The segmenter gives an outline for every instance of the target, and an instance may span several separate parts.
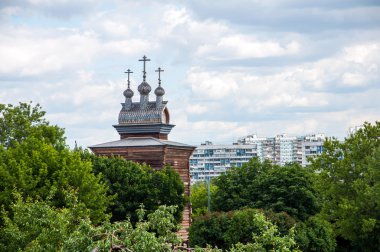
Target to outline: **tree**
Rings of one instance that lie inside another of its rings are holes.
[[[3,211],[1,215],[4,225],[0,232],[0,251],[68,251],[72,252],[89,251],[142,251],[147,252],[154,251],[171,251],[172,246],[178,245],[180,241],[174,232],[179,228],[175,225],[173,214],[177,208],[173,206],[168,207],[162,206],[145,218],[146,213],[143,208],[138,209],[139,222],[134,226],[128,221],[111,223],[107,221],[100,225],[94,226],[88,217],[84,205],[79,202],[75,195],[69,192],[67,196],[71,199],[72,205],[68,208],[59,208],[53,207],[46,201],[33,201],[28,198],[25,202],[18,193],[15,193],[15,202],[11,205],[12,215],[11,219],[8,212]]]
[[[6,148],[12,146],[16,143],[19,143],[28,138],[35,138],[51,144],[56,148],[64,148],[65,145],[64,130],[56,126],[51,126],[44,118],[45,113],[39,104],[32,107],[32,103],[22,103],[20,102],[18,106],[0,104],[0,144]]]
[[[344,240],[349,241],[348,248],[343,249],[366,251],[376,251],[380,246],[380,122],[377,122],[373,125],[367,123],[355,134],[350,135],[343,143],[333,138],[324,142],[324,151],[321,156],[312,161],[312,167],[317,171],[317,175],[316,185],[323,197],[323,203],[321,216],[332,223],[336,234],[340,243],[337,245],[343,246]]]
[[[45,201],[37,200],[33,200],[29,198],[24,201],[20,193],[16,192],[13,193],[14,200],[10,207],[10,213],[3,210],[0,217],[4,224],[0,231],[0,251],[56,251],[62,246],[63,242],[69,238],[70,234],[75,232],[78,227],[82,227],[89,224],[88,213],[83,204],[79,203],[75,195],[68,192],[68,196],[71,204],[69,208],[60,209],[52,207],[49,201],[57,191],[53,189],[50,193],[49,197]],[[90,245],[90,237],[82,241]],[[84,250],[83,245],[78,248]]]
[[[66,191],[73,190],[77,191],[79,200],[84,203],[89,210],[92,221],[99,222],[107,218],[105,211],[112,198],[106,195],[107,189],[106,185],[100,180],[100,176],[95,176],[92,171],[92,167],[89,161],[82,160],[80,154],[72,151],[67,148],[64,143],[63,130],[55,126],[50,126],[43,117],[44,113],[38,105],[33,108],[28,104],[20,103],[20,106],[2,105],[0,109],[2,112],[1,129],[7,133],[1,132],[0,157],[0,205],[3,205],[8,211],[11,201],[12,190],[16,189],[25,198],[40,199],[45,200],[48,196],[52,188],[56,188],[57,192],[49,202],[54,206],[58,207],[67,206],[68,202],[65,193]]]
[[[218,189],[213,198],[214,210],[227,211],[238,209],[245,207],[254,208],[271,209],[276,212],[287,212],[293,217],[303,221],[309,217],[317,213],[319,209],[318,202],[318,195],[312,184],[313,174],[311,170],[301,167],[297,164],[288,164],[282,167],[271,164],[268,160],[262,163],[256,159],[252,159],[241,167],[230,169],[227,173],[220,176],[214,181]]]
[[[290,228],[287,234],[283,234],[279,231],[277,226],[267,219],[262,211],[255,209],[243,209],[226,213],[220,212],[212,212],[200,217],[196,218],[190,228],[190,233],[189,237],[191,246],[197,246],[206,247],[208,244],[225,250],[230,249],[233,251],[268,251],[271,249],[277,249],[281,251],[286,251],[285,248],[289,249],[297,247],[294,238],[294,227]]]
[[[298,222],[296,226],[295,232],[295,240],[297,244],[302,251],[325,251],[325,252],[329,251],[333,252],[336,248],[336,244],[335,235],[333,231],[332,225],[327,221],[320,218],[316,216],[311,216],[307,221],[303,222]]]
[[[16,188],[24,198],[43,199],[47,198],[52,188],[57,188],[57,192],[50,201],[51,204],[58,207],[67,206],[68,202],[64,191],[73,190],[77,190],[79,201],[83,202],[90,211],[91,219],[95,222],[100,222],[106,218],[105,212],[112,197],[107,196],[107,187],[101,180],[100,176],[95,176],[92,172],[92,167],[90,162],[81,160],[79,153],[73,152],[66,148],[62,150],[57,150],[51,145],[32,138],[33,139],[26,139],[21,143],[5,149],[0,145],[0,205],[9,206],[11,202],[11,193]]]
[[[117,195],[109,210],[112,214],[111,221],[120,221],[124,220],[129,216],[134,224],[138,219],[135,211],[143,204],[148,213],[152,213],[161,205],[174,205],[178,206],[175,216],[178,222],[181,220],[185,202],[183,181],[180,178],[178,173],[169,167],[164,167],[160,170],[156,170],[144,164],[139,164],[117,157],[100,157],[86,153],[86,158],[92,160],[92,162],[95,174],[101,174],[103,180],[108,186],[108,195]]]
[[[192,217],[194,218],[198,216],[203,215],[207,213],[208,201],[208,186],[206,182],[200,182],[193,184],[191,187],[191,194],[190,199],[192,206]],[[212,180],[210,183],[210,206],[211,210],[213,209],[213,205],[211,205],[212,201],[211,200],[214,196],[214,195],[217,190],[217,188],[213,182]]]
[[[232,247],[231,252],[235,252],[256,251],[254,252],[278,251],[291,252],[289,251],[300,252],[294,238],[295,236],[294,232],[294,228],[291,228],[288,235],[281,235],[278,231],[278,227],[266,219],[264,215],[256,214],[254,219],[255,225],[257,225],[259,229],[258,233],[253,233],[252,242],[246,244],[238,243]]]

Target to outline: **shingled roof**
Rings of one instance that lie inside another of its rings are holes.
[[[134,124],[140,124],[163,123],[168,123],[165,121],[163,121],[163,114],[166,107],[167,101],[163,101],[161,105],[157,106],[156,102],[148,102],[146,107],[142,109],[140,103],[134,102],[129,110],[126,109],[124,103],[122,103],[122,108],[120,112],[118,121],[119,125]]]
[[[164,140],[159,139],[151,137],[131,137],[119,140],[100,144],[92,146],[89,146],[90,149],[95,148],[110,148],[131,147],[139,147],[158,146],[171,146],[187,148],[196,148],[193,146],[189,145],[172,141]]]

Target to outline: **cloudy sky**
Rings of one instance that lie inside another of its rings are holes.
[[[157,74],[153,71],[158,67],[163,67],[162,81],[171,115],[171,123],[176,124],[170,136],[171,140],[194,144],[209,140],[218,143],[229,143],[244,135],[255,133],[260,136],[272,136],[282,133],[297,135],[322,132],[342,139],[350,126],[360,125],[365,121],[373,122],[380,119],[380,0],[293,0],[244,0],[194,1],[176,0],[153,1],[147,0],[0,0],[0,103],[13,103],[32,101],[42,105],[50,122],[66,129],[68,142],[72,147],[75,140],[83,147],[118,139],[118,135],[112,125],[117,123],[118,113],[124,98],[122,93],[126,88],[126,76],[123,72],[130,67],[132,71],[132,87],[135,91],[134,102],[139,99],[136,87],[142,80],[142,64],[137,60],[146,55],[152,60],[147,63],[147,79],[153,89],[157,86]]]

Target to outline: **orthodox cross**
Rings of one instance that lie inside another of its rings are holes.
[[[150,59],[149,59],[144,55],[142,59],[139,59],[139,61],[143,61],[144,62],[143,65],[143,80],[145,83],[146,77],[146,61],[150,61]]]
[[[130,69],[127,69],[127,71],[123,73],[127,73],[128,75],[128,83],[127,81],[128,85],[128,88],[130,88],[130,74],[133,73]]]
[[[158,72],[159,78],[158,77],[159,82],[159,86],[161,86],[161,84],[160,73],[164,71],[164,70],[159,67],[156,71],[155,69],[155,72]]]

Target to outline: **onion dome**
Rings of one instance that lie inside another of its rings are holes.
[[[138,90],[141,95],[147,95],[149,94],[151,90],[151,86],[145,81],[144,81],[138,86]]]
[[[134,94],[134,92],[129,88],[127,89],[123,92],[123,95],[127,98],[132,98]]]
[[[159,86],[155,89],[154,93],[155,91],[156,96],[163,96],[165,94],[165,90],[160,86]]]

